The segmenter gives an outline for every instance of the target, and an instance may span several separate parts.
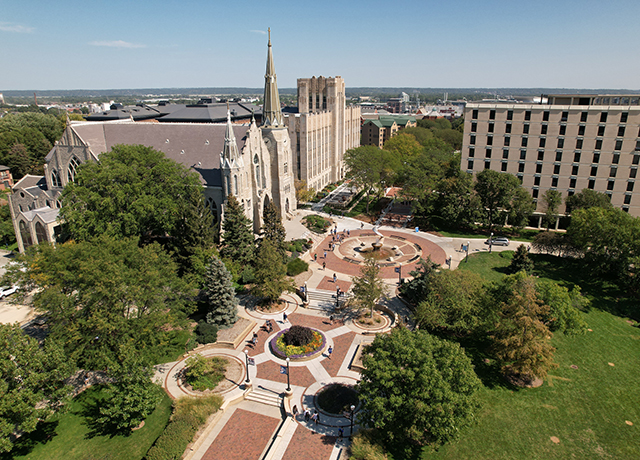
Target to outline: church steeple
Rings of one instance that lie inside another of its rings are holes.
[[[227,102],[227,121],[225,134],[224,147],[222,154],[223,164],[228,167],[238,166],[238,164],[240,157],[238,152],[238,148],[231,121],[229,105]]]
[[[263,111],[263,120],[262,125],[265,127],[284,127],[281,110],[274,63],[273,62],[272,50],[270,36],[270,27],[268,30],[269,36],[267,61],[265,79],[264,100]]]

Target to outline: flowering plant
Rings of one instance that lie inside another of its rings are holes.
[[[319,350],[323,350],[326,343],[326,337],[319,331],[313,329],[313,339],[308,343],[302,346],[286,345],[283,338],[284,333],[289,330],[286,329],[279,332],[270,342],[271,351],[277,356],[283,359],[287,357],[294,359],[306,358],[315,354]]]

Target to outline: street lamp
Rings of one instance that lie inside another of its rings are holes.
[[[246,348],[244,351],[245,355],[246,367],[246,378],[245,382],[248,386],[251,383],[249,375],[249,362],[248,351]]]
[[[492,241],[494,233],[492,232],[491,231],[489,242],[489,251],[491,254],[492,250]]]
[[[351,412],[350,423],[350,435],[351,437],[353,433],[354,417],[355,405],[351,405],[350,408]]]
[[[290,358],[288,357],[286,358],[287,368],[287,387],[286,391],[289,392],[291,392],[290,381]]]

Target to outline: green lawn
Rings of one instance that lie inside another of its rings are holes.
[[[12,452],[8,455],[0,456],[2,460],[14,459],[45,460],[57,459],[72,460],[140,460],[162,432],[168,421],[171,411],[171,400],[163,390],[157,389],[164,396],[156,409],[147,419],[143,428],[132,432],[130,436],[93,436],[82,413],[94,403],[100,392],[100,388],[93,388],[86,391],[73,400],[65,413],[55,416],[51,421],[40,424],[37,431],[18,440]]]
[[[586,459],[640,459],[640,407],[638,393],[640,386],[640,330],[629,323],[622,313],[635,303],[619,299],[614,285],[592,280],[577,261],[560,261],[553,257],[533,255],[537,275],[567,284],[578,283],[592,302],[591,309],[584,315],[591,331],[584,335],[574,336],[555,335],[552,342],[557,349],[555,360],[559,367],[550,372],[550,377],[538,389],[518,389],[509,386],[500,379],[486,379],[486,372],[477,356],[475,360],[479,375],[484,378],[486,387],[481,392],[482,408],[477,415],[478,424],[462,432],[458,441],[443,447],[435,453],[423,452],[423,459]],[[499,279],[510,261],[499,254],[473,254],[468,264],[461,263],[462,268],[476,271],[489,280]],[[551,441],[552,435],[559,439],[558,445]]]

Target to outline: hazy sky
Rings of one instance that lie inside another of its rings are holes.
[[[297,77],[342,75],[347,86],[436,87],[526,87],[638,89],[640,85],[640,0],[507,0],[503,1],[438,0],[296,1],[212,0],[155,1],[139,0],[0,0],[0,91],[14,89],[94,89],[239,86],[256,87],[263,86],[267,41],[266,29],[271,26],[274,57],[280,87],[295,87]]]

